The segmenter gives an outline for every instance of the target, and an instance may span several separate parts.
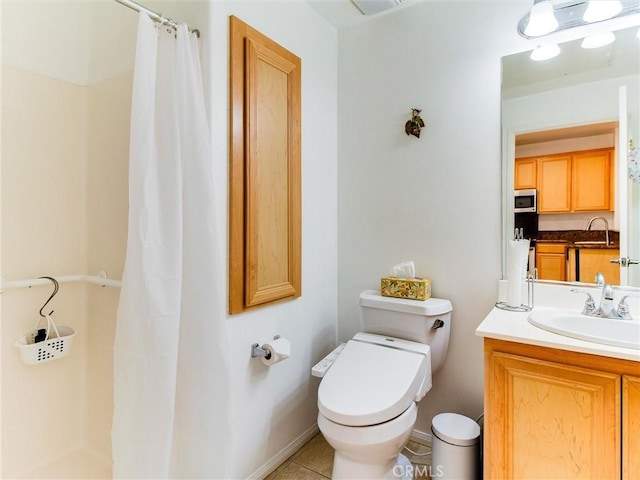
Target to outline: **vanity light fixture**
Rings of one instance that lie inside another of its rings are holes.
[[[529,20],[525,29],[524,32],[527,36],[539,36],[547,34],[556,30],[559,25],[554,13],[554,8],[550,0],[535,0],[529,16]]]
[[[590,23],[609,19],[614,17],[622,11],[622,3],[618,0],[588,0],[587,7],[583,17],[584,21]]]
[[[581,44],[581,47],[587,49],[598,48],[609,44],[615,41],[615,34],[612,32],[604,32],[598,34],[592,35],[584,38]]]
[[[555,32],[627,16],[640,14],[640,2],[636,0],[534,0],[531,11],[520,19],[517,28],[519,34],[525,38],[537,38]]]
[[[531,52],[530,57],[532,60],[539,61],[547,60],[555,57],[560,54],[561,50],[557,44],[550,44],[548,45],[539,46]]]

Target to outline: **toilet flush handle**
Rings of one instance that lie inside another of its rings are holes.
[[[445,325],[444,321],[440,319],[436,319],[433,324],[431,328],[433,330],[441,328]]]

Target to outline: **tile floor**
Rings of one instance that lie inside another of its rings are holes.
[[[318,433],[283,464],[264,480],[323,480],[330,479],[333,466],[333,449],[326,441],[320,432]],[[411,460],[415,468],[414,479],[429,479],[428,467],[424,465],[430,463],[430,455],[415,456],[405,449],[403,453]],[[407,446],[413,451],[422,454],[430,451],[430,447],[411,441]]]

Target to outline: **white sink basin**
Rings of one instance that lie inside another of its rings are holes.
[[[564,310],[536,310],[529,314],[528,321],[536,327],[565,336],[597,343],[640,350],[640,323],[639,319],[625,320],[611,319],[587,316],[580,313]]]

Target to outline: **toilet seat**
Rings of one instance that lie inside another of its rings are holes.
[[[318,407],[321,414],[328,419],[338,424],[349,426],[365,426],[379,424],[393,419],[410,407],[421,388],[430,368],[430,359],[428,355],[401,350],[395,348],[350,340],[320,383],[318,394]]]

